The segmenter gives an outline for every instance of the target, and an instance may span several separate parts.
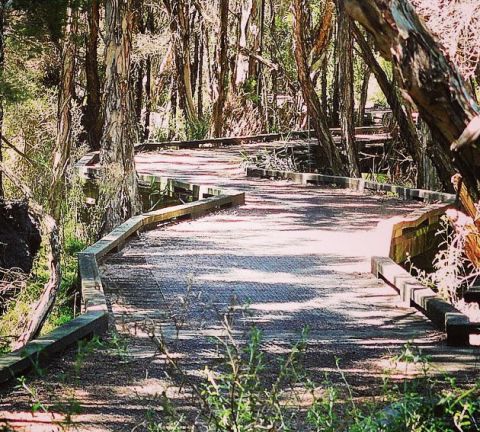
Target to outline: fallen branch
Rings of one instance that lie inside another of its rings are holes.
[[[14,145],[2,134],[1,136],[2,140],[6,145],[23,158],[33,166],[40,167],[40,164],[33,160],[23,152],[20,150]]]
[[[54,303],[61,281],[60,250],[59,234],[56,221],[44,211],[42,207],[35,201],[29,188],[12,172],[6,167],[4,163],[0,162],[0,169],[19,190],[21,190],[28,202],[30,213],[41,222],[41,229],[42,233],[48,240],[48,244],[47,259],[50,272],[50,277],[48,281],[44,286],[42,294],[31,310],[26,327],[12,348],[16,349],[22,348],[26,343],[34,338],[39,334],[48,315]]]

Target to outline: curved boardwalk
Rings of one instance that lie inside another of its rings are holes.
[[[58,361],[45,377],[35,383],[40,398],[53,402],[57,399],[50,393],[72,394],[84,410],[75,420],[82,423],[81,430],[128,430],[143,423],[148,407],[158,407],[158,395],[166,392],[173,397],[180,397],[166,374],[168,369],[148,335],[153,332],[167,340],[171,352],[193,377],[216,357],[215,347],[209,336],[223,334],[222,317],[227,310],[236,309],[234,331],[240,341],[253,323],[262,330],[267,351],[272,357],[283,352],[299,335],[303,327],[309,326],[307,366],[320,382],[327,371],[336,380],[336,358],[358,395],[374,394],[390,357],[408,342],[413,342],[431,355],[438,366],[452,370],[462,369],[467,375],[477,371],[477,351],[470,349],[451,349],[444,346],[443,338],[422,315],[413,310],[399,307],[395,292],[370,274],[370,257],[375,254],[382,240],[380,232],[375,229],[379,221],[408,212],[421,204],[337,189],[300,186],[282,182],[246,179],[240,166],[239,149],[173,151],[138,155],[137,160],[139,172],[157,173],[194,182],[246,190],[247,205],[197,219],[151,230],[134,239],[119,253],[111,255],[102,267],[106,290],[112,312],[112,324],[122,338],[112,347],[95,352],[73,379],[59,380],[65,364],[74,362],[74,354],[67,354],[64,362]],[[0,410],[27,410],[28,398],[21,388],[9,400],[3,398]],[[264,145],[249,145],[246,151],[253,151]]]

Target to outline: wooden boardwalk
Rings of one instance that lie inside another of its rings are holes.
[[[165,363],[147,334],[153,331],[164,336],[174,354],[186,370],[194,376],[217,357],[215,348],[209,336],[222,334],[221,317],[229,308],[248,305],[238,316],[234,329],[240,341],[252,324],[264,333],[266,351],[273,357],[287,349],[307,325],[310,329],[306,361],[308,369],[320,382],[326,372],[336,379],[336,358],[358,395],[374,395],[391,357],[410,341],[431,356],[436,367],[456,371],[467,377],[477,373],[477,349],[452,349],[445,346],[443,338],[424,317],[414,310],[402,308],[393,290],[370,275],[370,257],[376,253],[381,233],[375,229],[379,221],[408,212],[421,204],[343,190],[294,185],[286,182],[244,178],[238,146],[215,150],[181,150],[137,155],[138,172],[155,173],[194,182],[244,190],[247,194],[247,205],[145,232],[107,260],[102,269],[114,329],[122,337],[116,347],[97,351],[87,358],[75,379],[61,379],[75,362],[73,353],[67,353],[64,359],[56,361],[44,378],[33,382],[40,398],[51,404],[62,395],[73,395],[84,411],[73,419],[82,425],[80,430],[130,430],[144,421],[147,411],[158,406],[158,396],[165,392],[183,404],[175,383],[168,377]],[[1,393],[0,413],[28,411],[29,397],[25,390],[8,388]],[[243,151],[253,152],[266,145],[250,144]]]

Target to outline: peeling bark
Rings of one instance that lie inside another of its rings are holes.
[[[360,177],[361,173],[360,171],[355,139],[355,131],[354,90],[353,86],[354,82],[353,63],[353,45],[352,30],[349,16],[345,14],[344,0],[338,0],[338,33],[337,38],[338,42],[339,62],[339,75],[340,99],[340,123],[342,135],[342,144],[347,155],[349,174],[352,177]]]
[[[129,0],[107,0],[105,4],[106,17],[105,48],[105,62],[106,68],[104,98],[104,113],[105,125],[101,145],[100,159],[104,172],[102,179],[100,205],[105,208],[101,231],[102,235],[107,233],[133,215],[140,211],[137,182],[134,159],[134,151],[135,131],[133,102],[130,90],[131,71],[130,62],[131,46],[132,16]]]
[[[74,81],[76,62],[76,44],[75,40],[78,26],[78,13],[75,8],[69,7],[67,13],[67,22],[65,30],[65,40],[62,50],[62,61],[61,78],[58,99],[58,113],[56,143],[53,157],[52,180],[49,198],[49,202],[52,215],[55,220],[59,221],[61,217],[61,207],[64,200],[64,182],[65,172],[70,159],[72,124],[72,115],[71,111],[74,92]]]
[[[451,152],[450,146],[463,132],[472,119],[480,114],[480,108],[475,102],[457,68],[446,58],[434,37],[428,30],[408,0],[346,0],[346,10],[352,18],[360,22],[373,36],[377,46],[384,57],[392,61],[397,71],[399,84],[402,88],[404,97],[411,99],[439,142],[436,163],[437,169],[442,178],[453,175],[455,168],[459,170],[470,193],[475,197],[479,197],[480,157],[479,151],[470,147],[455,154]]]

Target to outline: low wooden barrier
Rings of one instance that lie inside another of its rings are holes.
[[[392,184],[380,183],[364,179],[311,173],[304,173],[285,171],[263,169],[251,166],[246,168],[247,176],[253,177],[278,179],[287,180],[300,184],[309,184],[314,185],[327,184],[339,187],[343,187],[362,192],[366,190],[388,192],[396,194],[400,199],[408,199],[424,201],[428,202],[435,201],[446,203],[454,203],[456,196],[452,194],[393,185]]]
[[[138,152],[152,151],[164,149],[184,149],[213,148],[223,146],[241,145],[246,143],[265,142],[269,142],[290,139],[298,139],[315,138],[315,130],[304,130],[302,131],[294,131],[286,132],[233,137],[210,138],[201,140],[178,141],[150,142],[140,143],[135,146],[135,151]],[[355,132],[359,137],[359,142],[375,143],[382,142],[392,138],[391,137],[386,127],[380,126],[369,126],[367,127],[356,127]],[[330,128],[331,132],[334,137],[341,135],[341,128]]]
[[[389,257],[372,257],[372,273],[377,277],[382,279],[399,293],[403,306],[408,307],[414,307],[426,316],[441,330],[447,333],[447,344],[454,346],[470,346],[470,335],[476,335],[480,334],[480,323],[476,322],[471,322],[467,316],[462,313],[432,290],[419,283],[419,281]]]
[[[48,334],[30,342],[23,348],[0,357],[0,384],[43,364],[53,356],[80,340],[106,331],[108,326],[108,309],[98,266],[108,253],[122,247],[129,237],[150,226],[186,217],[197,217],[212,211],[232,206],[245,204],[245,194],[241,192],[225,192],[217,188],[191,184],[173,179],[167,179],[150,175],[142,175],[144,180],[168,185],[173,188],[178,187],[190,189],[193,195],[198,201],[146,213],[133,217],[115,229],[96,243],[78,254],[79,276],[82,295],[82,315],[54,330]],[[95,168],[91,167],[91,172],[86,174],[94,174]]]

